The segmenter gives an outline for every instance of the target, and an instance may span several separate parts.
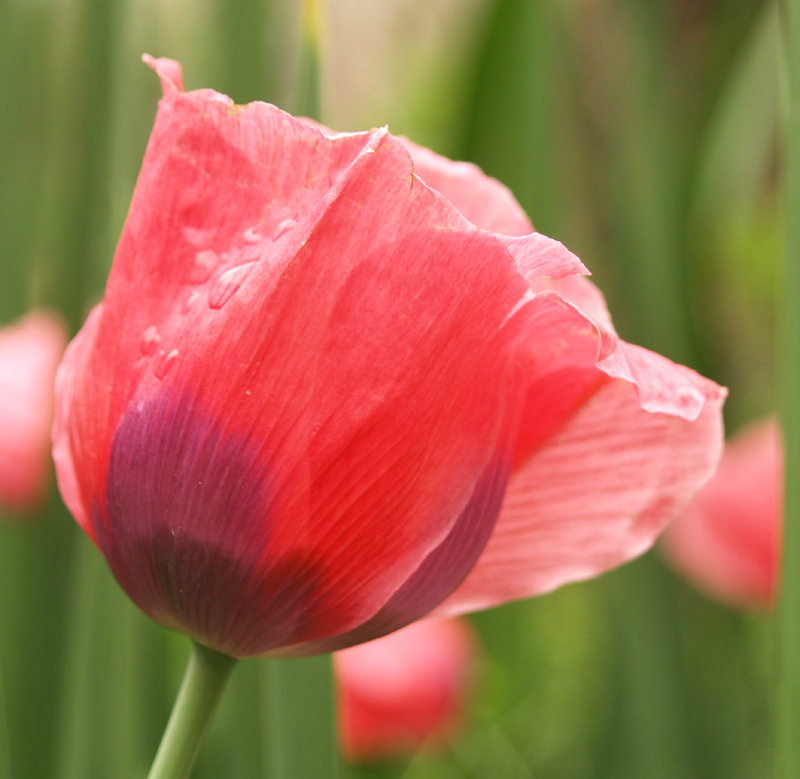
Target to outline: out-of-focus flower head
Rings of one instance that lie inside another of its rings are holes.
[[[50,429],[53,417],[55,372],[67,341],[66,329],[62,321],[50,312],[37,309],[11,325],[0,329],[0,507],[15,510],[29,509],[42,502],[50,476]]]
[[[440,745],[452,736],[466,702],[471,667],[476,653],[477,641],[467,622],[461,619],[432,619],[418,622],[387,636],[334,654],[334,667],[337,684],[340,739],[344,753],[352,760],[365,761],[409,755],[424,745]]]
[[[726,446],[718,471],[700,491],[687,509],[672,525],[662,539],[661,548],[672,565],[706,593],[730,605],[767,608],[774,603],[778,583],[783,502],[783,447],[777,418],[769,418],[749,426],[732,437]]]
[[[260,102],[241,107],[211,89],[184,93],[180,66],[171,60],[149,60],[161,77],[164,93],[104,296],[68,349],[57,378],[54,454],[61,493],[78,522],[100,548],[125,591],[152,618],[230,656],[335,651],[385,635],[433,612],[452,615],[547,591],[567,581],[594,576],[643,552],[713,471],[721,449],[723,391],[715,383],[616,337],[600,294],[582,275],[586,268],[559,243],[536,233],[509,191],[471,165],[452,162],[381,130],[339,134]]]

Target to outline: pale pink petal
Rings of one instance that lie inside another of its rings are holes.
[[[42,500],[49,478],[49,444],[54,402],[53,391],[55,371],[66,343],[65,325],[54,314],[43,311],[36,311],[29,314],[15,324],[0,330],[0,504],[17,509],[27,508]]]
[[[414,165],[414,172],[430,187],[444,195],[464,216],[481,229],[507,236],[524,236],[534,232],[531,223],[509,189],[495,179],[486,175],[476,166],[470,163],[452,161],[406,139],[401,139],[411,155]]]
[[[671,414],[690,420],[696,419],[705,407],[709,396],[709,383],[690,369],[673,363],[659,355],[637,346],[617,340],[616,349],[598,361],[598,367],[610,376],[631,382],[635,387],[643,410]]]
[[[537,291],[544,288],[542,282],[552,278],[555,290],[555,280],[577,274],[588,275],[589,271],[577,257],[559,242],[535,232],[527,217],[507,187],[485,174],[474,163],[454,162],[412,142],[405,138],[400,138],[412,157],[415,174],[429,187],[441,193],[476,227],[496,234],[496,238],[504,244],[516,261],[519,271]],[[318,129],[331,139],[349,134],[337,133],[310,119],[302,118],[303,122]],[[573,289],[568,283],[564,289]]]
[[[554,291],[574,306],[587,317],[597,324],[599,328],[613,334],[615,330],[602,293],[592,282],[583,275],[571,275],[561,278],[555,278],[544,276],[535,277],[528,275],[527,280],[532,292]]]
[[[157,73],[161,80],[164,91],[173,91],[184,92],[183,78],[181,65],[177,61],[166,58],[161,58],[157,59],[148,54],[142,54],[142,60],[152,68]]]
[[[577,274],[588,275],[588,271],[580,260],[561,243],[539,233],[519,237],[497,236],[504,244],[514,258],[519,271],[532,287],[542,277],[550,277],[554,279],[573,276]]]
[[[728,443],[717,473],[698,494],[684,513],[670,527],[661,542],[661,549],[672,565],[705,592],[731,605],[764,608],[773,604],[776,592],[779,566],[783,485],[783,449],[777,421],[771,418],[744,429]]]
[[[643,553],[712,474],[722,448],[721,408],[725,392],[687,368],[620,341],[585,318],[580,311],[550,292],[538,294],[531,306],[539,308],[531,328],[531,348],[535,367],[516,464],[493,536],[466,581],[434,614],[449,615],[488,607],[508,600],[543,593],[567,582],[591,577]]]
[[[719,413],[721,399],[711,399],[695,422],[664,414],[644,412],[639,406],[633,386],[619,380],[606,384],[554,438],[512,476],[494,535],[473,571],[459,589],[435,613],[440,615],[460,613],[488,607],[508,600],[544,593],[568,582],[589,578],[642,554],[712,473],[719,455],[712,443],[721,436]]]

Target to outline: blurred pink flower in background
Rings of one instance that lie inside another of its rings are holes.
[[[706,593],[730,605],[749,607],[770,607],[775,600],[779,569],[783,484],[783,447],[777,419],[769,418],[749,426],[731,438],[715,476],[697,495],[685,513],[669,528],[662,541],[662,549],[672,565]]]
[[[350,760],[364,761],[408,755],[425,744],[441,744],[451,736],[466,702],[470,668],[476,654],[477,642],[467,622],[461,619],[434,619],[420,621],[390,635],[334,654],[334,665],[339,695],[338,705],[341,746]]]
[[[54,314],[38,309],[28,314],[10,326],[0,329],[0,506],[17,510],[30,508],[43,499],[48,481],[50,458],[50,429],[53,417],[54,401],[53,389],[56,369],[66,344],[67,336],[65,326]]]

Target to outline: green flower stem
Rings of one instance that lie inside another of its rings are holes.
[[[193,642],[189,661],[179,693],[149,775],[147,779],[185,779],[189,776],[203,737],[216,708],[236,659]]]
[[[788,143],[786,165],[786,246],[781,354],[783,359],[782,424],[786,451],[785,472],[785,509],[780,601],[777,618],[776,653],[775,727],[774,749],[775,779],[793,779],[800,775],[800,0],[787,0],[785,4],[786,39],[788,44],[789,106],[786,139]]]

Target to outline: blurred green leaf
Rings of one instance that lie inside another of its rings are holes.
[[[261,662],[261,683],[264,760],[268,779],[333,779],[340,775],[335,720],[335,698],[331,655],[319,655],[307,658],[266,660]]]

